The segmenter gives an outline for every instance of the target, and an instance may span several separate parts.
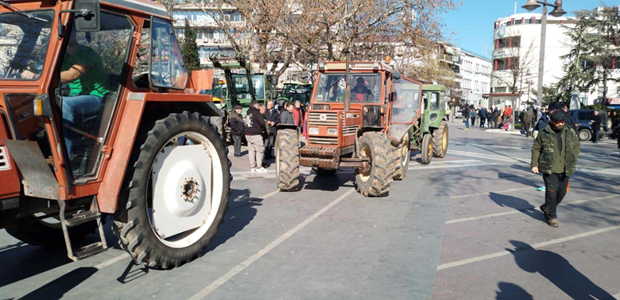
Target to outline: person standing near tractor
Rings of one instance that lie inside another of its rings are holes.
[[[579,139],[574,130],[568,129],[565,125],[564,112],[557,110],[551,114],[549,124],[539,134],[535,140],[532,149],[531,169],[534,174],[543,173],[543,178],[545,185],[545,204],[541,205],[540,209],[544,214],[550,226],[555,228],[559,227],[559,223],[556,211],[557,207],[566,195],[569,185],[569,176],[574,173],[580,149],[580,144]]]
[[[265,120],[268,125],[268,129],[267,136],[268,134],[267,142],[265,146],[265,159],[273,158],[272,153],[273,146],[275,141],[276,127],[280,122],[280,115],[277,109],[274,108],[274,102],[271,100],[267,102],[267,109],[265,112]]]
[[[265,124],[264,117],[260,112],[258,102],[253,101],[250,106],[244,119],[245,127],[245,136],[248,143],[248,148],[251,171],[266,172],[267,170],[262,167],[262,162],[264,153],[263,134],[265,131]]]
[[[523,124],[525,132],[526,137],[529,137],[530,135],[530,131],[534,116],[533,110],[532,107],[528,107],[524,114],[523,115]]]
[[[280,115],[280,124],[291,125],[296,125],[294,116],[293,112],[295,108],[294,107],[290,102],[285,102],[283,106],[285,108],[284,109]]]
[[[231,135],[233,140],[234,148],[234,157],[241,157],[241,139],[244,134],[245,128],[244,121],[242,115],[242,108],[239,104],[234,107],[234,111],[231,116]]]

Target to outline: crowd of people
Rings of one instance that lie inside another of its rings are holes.
[[[298,126],[302,131],[304,120],[305,111],[300,101],[279,103],[279,107],[274,106],[274,101],[269,100],[266,106],[262,103],[255,101],[251,103],[245,115],[242,114],[243,108],[239,105],[235,106],[231,118],[230,125],[235,157],[241,157],[241,144],[244,136],[247,143],[251,172],[266,172],[266,164],[263,162],[268,159],[274,158],[273,149],[275,145],[276,129],[278,124],[285,124]]]
[[[466,126],[465,130],[469,130],[470,126],[474,126],[477,124],[482,128],[503,128],[507,130],[512,122],[513,108],[509,105],[501,110],[495,106],[495,108],[491,107],[487,108],[480,106],[476,109],[473,104],[462,108],[463,118]]]

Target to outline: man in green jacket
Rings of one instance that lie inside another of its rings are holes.
[[[536,138],[532,148],[532,153],[531,168],[533,173],[543,173],[546,191],[545,196],[545,203],[539,207],[549,222],[549,225],[555,228],[559,227],[559,223],[557,217],[556,208],[565,196],[567,192],[569,184],[569,176],[575,172],[576,163],[580,150],[580,143],[578,137],[574,131],[565,126],[564,116],[564,112],[559,110],[551,113],[549,125],[544,128]]]

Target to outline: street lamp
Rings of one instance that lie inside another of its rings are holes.
[[[542,1],[532,0],[528,0],[526,4],[521,7],[531,12],[536,9],[542,5],[543,8],[541,22],[541,42],[540,49],[539,66],[538,81],[537,100],[542,104],[543,92],[543,84],[544,64],[545,46],[546,36],[547,14],[547,7],[550,6],[554,8],[550,14],[555,17],[560,17],[566,13],[562,8],[562,0],[556,0],[554,5],[547,2],[547,0]]]

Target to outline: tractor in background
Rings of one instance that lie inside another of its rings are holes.
[[[423,104],[423,114],[416,124],[411,128],[410,135],[412,137],[411,144],[411,149],[421,151],[421,163],[426,164],[431,163],[433,157],[442,158],[446,156],[448,145],[448,140],[449,136],[448,125],[445,113],[446,102],[445,93],[445,89],[444,85],[422,84]]]
[[[410,158],[411,130],[418,121],[423,110],[422,101],[422,83],[403,77],[384,62],[369,61],[349,62],[348,56],[346,62],[319,63],[317,77],[307,115],[307,144],[300,145],[299,132],[295,126],[279,124],[276,139],[276,184],[280,191],[294,191],[299,189],[299,166],[312,167],[318,177],[333,174],[340,168],[355,168],[355,186],[358,192],[365,196],[387,196],[392,180],[401,180],[406,176],[407,168]]]

